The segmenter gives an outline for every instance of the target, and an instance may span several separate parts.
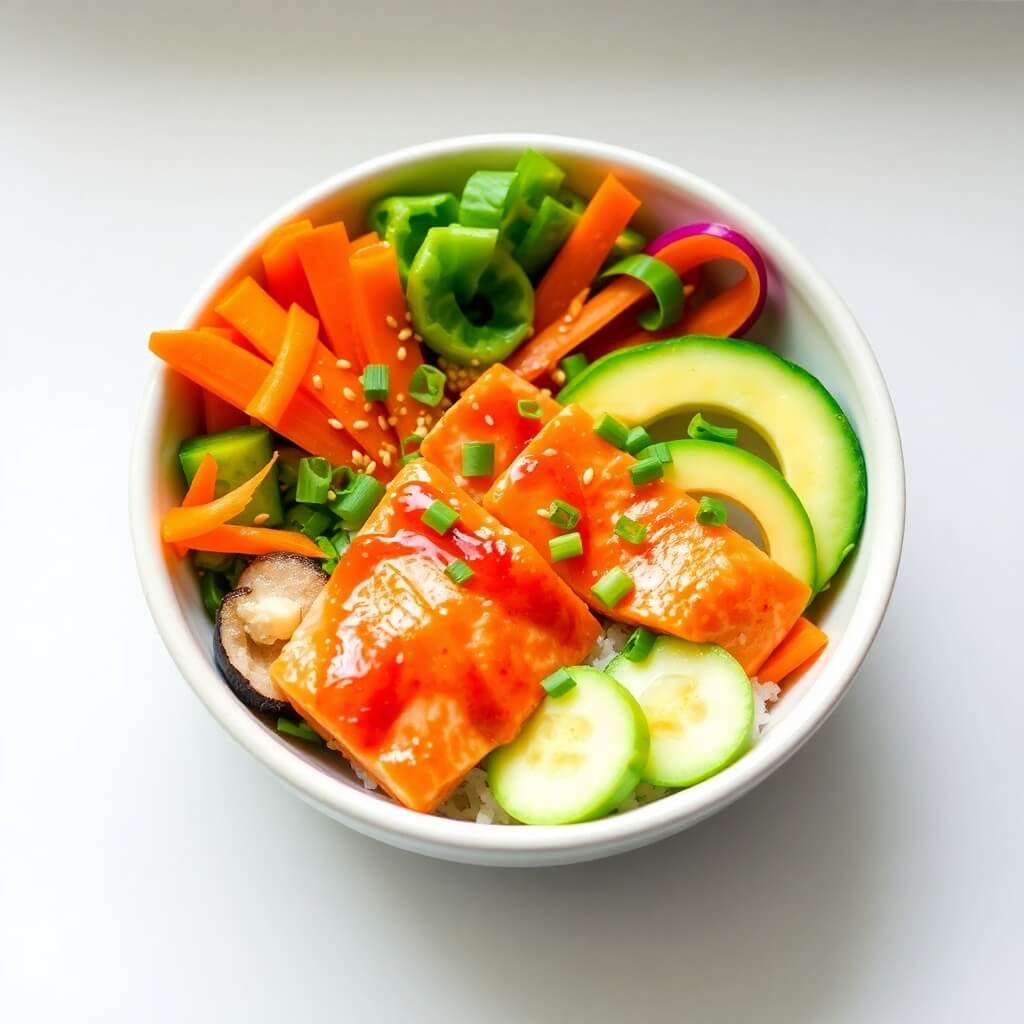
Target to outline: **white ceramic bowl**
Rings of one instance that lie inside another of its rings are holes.
[[[653,233],[693,220],[722,220],[743,232],[761,249],[770,270],[769,305],[751,335],[816,374],[833,393],[859,433],[867,464],[869,495],[863,535],[855,553],[816,608],[816,618],[832,639],[823,656],[774,708],[772,723],[758,744],[728,770],[694,787],[634,811],[594,822],[560,827],[506,827],[454,821],[412,812],[362,788],[340,757],[287,739],[247,710],[226,686],[213,662],[210,631],[191,572],[161,545],[158,530],[160,515],[181,496],[176,451],[181,439],[200,430],[198,402],[192,386],[158,366],[144,397],[132,464],[132,529],[140,576],[156,625],[182,674],[217,721],[260,762],[310,804],[360,832],[411,851],[468,863],[533,866],[574,862],[607,856],[657,841],[698,822],[740,797],[782,764],[817,730],[844,695],[876,634],[895,581],[904,529],[904,474],[898,429],[884,380],[858,324],[829,285],[774,228],[722,190],[670,164],[617,147],[563,137],[522,134],[467,137],[414,147],[362,164],[316,186],[262,223],[210,274],[182,316],[179,327],[194,326],[224,289],[256,264],[256,247],[274,225],[306,214],[318,222],[343,217],[356,231],[369,201],[386,193],[458,189],[470,171],[483,167],[506,168],[529,145],[559,161],[575,189],[587,195],[611,169],[644,200],[640,225]]]

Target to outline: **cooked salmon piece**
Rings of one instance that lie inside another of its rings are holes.
[[[398,802],[418,811],[432,811],[490,750],[513,739],[544,695],[540,681],[558,667],[578,663],[592,648],[600,627],[583,603],[526,542],[491,516],[437,468],[420,459],[405,467],[392,481],[382,502],[344,553],[332,577],[271,670],[273,680],[296,709]],[[443,535],[423,522],[424,511],[439,500],[459,514],[457,520]],[[466,582],[457,583],[445,569],[458,558],[474,572]]]
[[[429,432],[420,447],[421,455],[441,469],[478,501],[524,447],[562,407],[551,397],[499,363],[489,368],[472,384]],[[462,474],[462,446],[469,441],[494,444],[494,474],[487,476],[467,477]],[[519,401],[536,402],[539,414],[537,418],[521,415],[518,405]]]
[[[752,674],[797,621],[809,600],[810,590],[748,540],[726,526],[703,525],[695,519],[699,503],[662,479],[636,486],[629,473],[636,460],[596,435],[590,415],[572,404],[548,422],[497,481],[484,500],[486,508],[550,559],[549,540],[563,532],[542,516],[556,498],[579,509],[583,555],[552,563],[554,568],[586,602],[606,616],[697,642],[714,642],[730,652]],[[617,567],[628,574],[634,586],[630,593],[610,609],[590,589],[609,571]],[[615,523],[624,515],[648,528],[641,543],[631,543],[614,533]]]

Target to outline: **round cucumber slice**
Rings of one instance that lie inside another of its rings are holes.
[[[679,440],[667,443],[673,461],[665,467],[665,479],[695,496],[717,494],[732,500],[747,510],[761,528],[770,557],[813,589],[816,585],[816,557],[815,538],[807,513],[793,490],[773,467],[753,454],[728,444],[698,440]]]
[[[839,405],[815,377],[761,346],[740,340],[691,335],[610,353],[572,380],[558,396],[562,403],[576,402],[594,417],[606,412],[631,425],[651,423],[686,408],[723,412],[755,429],[772,448],[785,478],[802,503],[815,533],[818,590],[832,577],[856,542],[863,520],[866,501],[866,471],[860,444]]]
[[[649,739],[645,716],[633,696],[606,673],[585,666],[566,669],[577,685],[562,696],[545,698],[515,741],[497,750],[489,758],[487,778],[496,801],[514,818],[528,824],[564,824],[594,819],[608,813],[630,794],[639,781],[648,756]]]
[[[619,654],[609,665],[606,671],[631,691],[644,711],[650,734],[650,749],[642,780],[661,786],[688,787],[707,778],[727,767],[747,749],[754,735],[754,701],[751,683],[737,661],[723,649],[713,644],[698,644],[671,637],[659,636],[645,660],[636,663]]]

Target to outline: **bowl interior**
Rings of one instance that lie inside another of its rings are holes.
[[[778,764],[808,736],[840,698],[873,636],[892,586],[902,533],[902,462],[888,395],[870,352],[854,322],[830,289],[773,230],[728,196],[678,170],[628,152],[570,140],[511,138],[488,144],[472,139],[411,151],[368,164],[304,196],[266,222],[215,271],[181,321],[182,328],[206,321],[222,292],[258,266],[259,242],[275,224],[306,215],[317,223],[343,218],[353,236],[365,229],[364,212],[373,199],[397,191],[459,190],[469,173],[480,168],[508,169],[527,143],[542,149],[567,169],[567,186],[588,195],[610,169],[644,200],[638,226],[650,235],[693,220],[722,220],[744,232],[763,252],[769,271],[769,296],[765,311],[749,336],[814,373],[836,397],[861,439],[868,467],[869,499],[863,539],[827,591],[812,606],[813,616],[832,639],[824,653],[774,707],[771,726],[754,750],[714,780],[608,822],[565,827],[543,841],[584,851],[588,839],[576,844],[569,834],[614,824],[622,845],[639,845],[641,833],[674,831],[743,791]],[[340,756],[284,737],[236,701],[213,666],[210,628],[189,566],[162,550],[156,530],[161,512],[180,498],[182,486],[176,455],[180,440],[202,429],[197,389],[171,372],[160,370],[148,400],[136,452],[136,542],[147,595],[169,648],[198,694],[229,730],[306,798],[357,827],[402,845],[451,856],[483,845],[510,854],[537,844],[536,830],[427,819],[363,789]],[[351,820],[370,808],[370,801],[380,806],[361,820]]]

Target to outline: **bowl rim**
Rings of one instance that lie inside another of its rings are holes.
[[[875,460],[869,471],[871,541],[864,581],[846,629],[833,648],[829,662],[795,707],[755,746],[725,771],[691,788],[623,814],[569,826],[505,827],[455,820],[414,812],[332,777],[280,739],[234,697],[215,668],[212,655],[195,642],[179,605],[152,512],[150,480],[168,369],[155,367],[143,395],[131,457],[131,530],[140,580],[156,626],[178,669],[204,705],[233,738],[306,801],[361,832],[416,852],[476,863],[519,864],[565,863],[605,856],[654,842],[700,821],[745,794],[792,756],[821,726],[848,690],[882,622],[898,571],[905,521],[905,477],[900,436],[892,403],[876,359],[857,322],[833,288],[776,228],[721,188],[669,162],[618,146],[568,136],[528,133],[499,133],[456,137],[408,147],[360,163],[319,182],[266,217],[235,246],[206,277],[178,320],[179,329],[190,327],[239,263],[273,227],[356,183],[415,162],[472,151],[533,148],[626,167],[659,179],[662,183],[718,210],[721,218],[754,235],[789,288],[799,291],[831,336],[865,410],[861,436],[870,432]]]

